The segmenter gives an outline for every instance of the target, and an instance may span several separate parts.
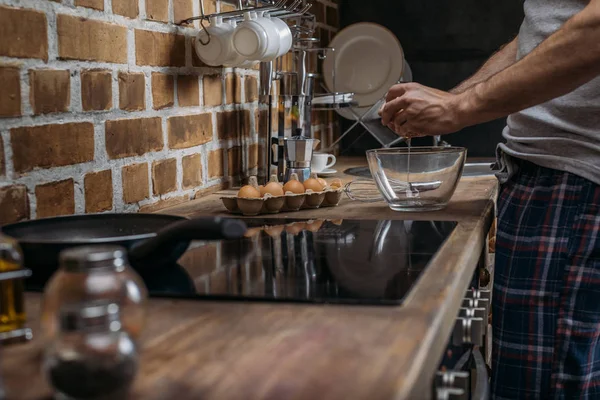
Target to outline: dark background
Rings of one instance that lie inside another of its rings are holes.
[[[413,72],[413,81],[443,90],[449,90],[471,75],[497,50],[516,36],[523,18],[523,0],[342,0],[340,4],[340,28],[359,22],[374,22],[387,27],[398,37]],[[468,147],[471,157],[494,157],[496,144],[502,140],[501,133],[505,125],[504,119],[468,128],[443,138],[452,145]],[[381,147],[377,141],[367,134],[359,138],[362,128],[356,128],[342,143],[341,150],[342,154],[353,155],[362,154],[368,149]],[[412,141],[417,145],[431,145],[432,138],[423,138]],[[342,131],[351,125],[350,121],[340,118]]]

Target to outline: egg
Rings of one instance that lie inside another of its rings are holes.
[[[321,183],[323,187],[326,187],[328,184],[326,180],[322,178],[317,178],[317,180]]]
[[[305,193],[305,188],[303,184],[297,180],[290,180],[284,185],[283,189],[284,193],[286,193],[290,192],[294,194],[301,194]]]
[[[308,178],[304,183],[304,187],[306,191],[311,190],[316,193],[321,192],[323,191],[324,187],[318,180],[319,179],[312,178]]]
[[[333,179],[331,184],[330,186],[335,189],[337,189],[341,188],[343,184],[342,183],[341,179],[337,178],[335,179]]]
[[[265,194],[269,194],[275,197],[282,196],[284,195],[284,190],[280,184],[276,182],[270,182],[265,186],[260,188],[260,192],[262,197],[266,196],[265,195]]]
[[[261,194],[259,190],[252,186],[248,185],[246,185],[239,190],[238,195],[239,198],[260,198]]]

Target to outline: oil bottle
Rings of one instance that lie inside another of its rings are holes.
[[[14,331],[25,328],[26,318],[24,302],[24,294],[23,279],[9,279],[5,280],[0,280],[0,333]],[[23,257],[18,243],[12,238],[0,234],[0,278],[3,273],[21,270]]]

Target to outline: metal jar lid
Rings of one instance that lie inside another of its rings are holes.
[[[86,303],[68,305],[60,309],[59,314],[59,318],[61,330],[69,332],[78,331],[92,331],[96,330],[116,332],[121,330],[120,313],[119,305],[109,301],[98,301]]]
[[[128,263],[126,249],[120,246],[110,245],[99,245],[95,246],[83,246],[71,248],[64,250],[60,253],[60,265],[66,270],[70,272],[80,272],[95,268],[108,268],[123,269]]]

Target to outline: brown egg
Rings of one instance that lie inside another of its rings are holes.
[[[341,180],[342,179],[337,178],[333,179],[330,186],[335,189],[337,188],[338,189],[342,187],[343,185],[343,184]]]
[[[319,179],[312,178],[308,178],[304,183],[304,187],[306,191],[311,190],[316,193],[321,192],[323,191],[324,187],[318,180]]]
[[[317,178],[317,180],[321,183],[323,187],[326,187],[328,184],[326,180],[322,178]]]
[[[252,186],[248,185],[241,188],[238,193],[238,197],[241,198],[260,198],[261,194],[259,190]]]
[[[284,190],[280,184],[276,182],[271,182],[266,185],[267,186],[261,187],[260,191],[263,198],[265,194],[269,194],[276,197],[279,196],[283,196],[284,194]]]
[[[290,192],[296,194],[302,194],[305,192],[305,188],[303,184],[297,180],[290,180],[284,185],[283,190],[286,193]]]

